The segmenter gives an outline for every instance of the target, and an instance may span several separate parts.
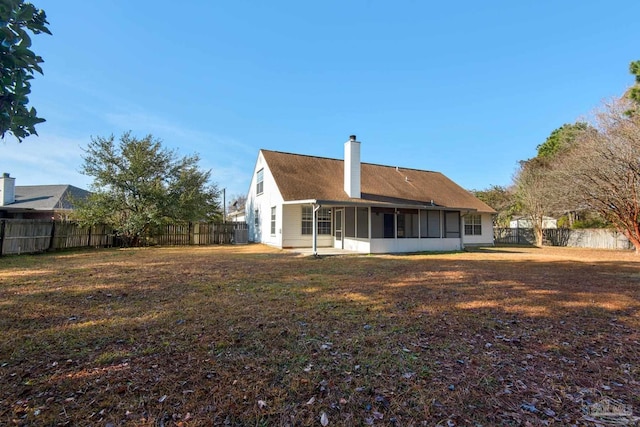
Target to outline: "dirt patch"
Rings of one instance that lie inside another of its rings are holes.
[[[240,247],[167,248],[109,250],[1,258],[0,267],[0,424],[31,425],[321,425],[323,420],[331,425],[607,425],[606,408],[615,422],[632,424],[640,406],[640,258],[630,252],[556,248],[489,248],[460,253],[309,258],[256,245]]]

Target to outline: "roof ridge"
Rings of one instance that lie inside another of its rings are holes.
[[[361,165],[368,165],[388,168],[399,169],[407,171],[425,172],[442,174],[441,172],[437,171],[399,166],[386,165],[375,163],[365,162],[361,162]],[[317,159],[330,160],[344,162],[344,159],[330,158],[332,157],[317,156],[305,154],[293,153],[275,150],[261,149],[259,150],[261,151],[289,155],[311,158]]]
[[[35,185],[16,185],[15,188],[25,188],[46,187],[57,187],[74,188],[79,189],[84,191],[88,191],[88,190],[75,186],[71,184],[37,184]]]

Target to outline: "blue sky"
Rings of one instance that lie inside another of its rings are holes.
[[[467,189],[510,184],[518,160],[534,157],[536,148],[555,128],[585,116],[607,98],[620,95],[633,81],[627,65],[640,57],[639,38],[633,18],[640,12],[639,1],[465,1],[451,2],[359,0],[347,1],[261,1],[33,0],[34,4],[46,11],[53,35],[34,36],[34,50],[44,58],[44,75],[33,80],[31,103],[47,121],[37,127],[40,137],[29,137],[20,144],[10,136],[0,142],[0,172],[10,172],[18,185],[67,184],[88,188],[92,178],[79,174],[83,151],[92,136],[118,136],[129,130],[139,137],[150,133],[181,155],[199,153],[202,167],[212,170],[212,180],[231,195],[246,193],[259,148],[342,159],[347,136],[354,133],[362,143],[363,162],[440,171]]]

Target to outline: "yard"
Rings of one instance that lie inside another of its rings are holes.
[[[554,248],[496,248],[463,253],[309,258],[257,245],[84,251],[0,258],[0,425],[221,425],[238,426],[369,425],[392,426],[594,425],[615,422],[633,424],[640,408],[640,258],[628,252]]]

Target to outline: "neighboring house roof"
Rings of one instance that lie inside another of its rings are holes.
[[[238,209],[227,213],[227,216],[233,216],[244,215],[245,213],[245,208],[243,207],[240,209]]]
[[[72,210],[74,200],[80,200],[86,198],[90,192],[71,185],[35,185],[33,186],[15,186],[15,202],[1,207],[0,209],[7,210],[19,209],[44,211],[63,210]]]
[[[266,150],[261,151],[282,196],[285,201],[310,200],[320,200],[324,201],[375,204],[379,206],[404,204],[409,205],[435,205],[444,207],[473,209],[480,212],[495,213],[493,209],[442,174],[438,172],[401,168],[365,163],[361,163],[361,199],[349,198],[344,190],[344,162],[341,160]]]

